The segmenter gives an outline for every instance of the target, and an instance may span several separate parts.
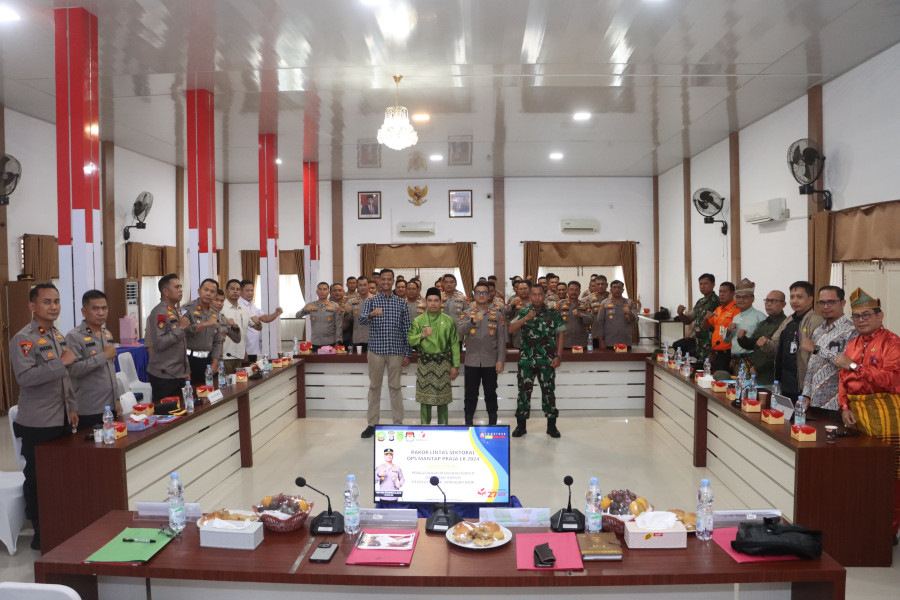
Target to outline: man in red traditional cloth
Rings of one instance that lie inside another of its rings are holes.
[[[884,314],[881,309],[880,300],[872,298],[862,288],[857,288],[850,296],[853,323],[859,335],[848,343],[844,355],[839,355],[833,362],[840,367],[838,400],[843,421],[847,427],[856,425],[856,419],[849,409],[848,395],[867,395],[879,393],[900,393],[900,337],[883,327]]]

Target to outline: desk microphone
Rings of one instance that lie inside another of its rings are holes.
[[[331,506],[330,497],[325,493],[309,485],[304,477],[297,477],[294,483],[299,487],[307,487],[325,496],[328,502],[328,506],[327,511],[324,511],[312,519],[310,523],[310,531],[313,535],[320,534],[339,534],[343,533],[344,527],[344,520],[341,513],[333,511]]]
[[[431,485],[436,486],[443,496],[443,504],[441,508],[435,508],[434,512],[426,519],[426,531],[433,532],[442,532],[446,531],[451,527],[462,521],[462,517],[454,511],[448,509],[446,496],[439,484],[439,478],[436,476],[431,476],[430,481]]]
[[[571,531],[579,533],[585,531],[585,519],[584,514],[577,510],[573,510],[571,502],[572,495],[571,490],[571,485],[574,481],[571,476],[567,475],[563,478],[563,483],[568,486],[569,490],[567,507],[558,511],[551,517],[550,521],[552,529],[558,532],[564,532]]]

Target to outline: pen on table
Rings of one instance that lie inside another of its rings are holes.
[[[149,539],[127,538],[123,538],[122,541],[125,542],[151,543],[156,543],[156,539]]]

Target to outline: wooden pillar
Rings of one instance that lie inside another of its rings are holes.
[[[741,269],[741,212],[739,163],[740,165],[739,144],[739,132],[733,131],[729,135],[730,183],[729,201],[730,205],[730,222],[729,226],[730,236],[731,262],[731,280],[736,283],[742,278]]]
[[[822,85],[810,87],[807,93],[808,105],[808,138],[818,143],[819,147],[824,149],[824,133]],[[808,281],[812,281],[815,273],[814,241],[815,237],[813,221],[810,217],[807,222],[808,232]],[[810,216],[825,209],[821,203],[822,198],[820,194],[812,194],[807,196],[807,209]],[[824,171],[815,184],[817,189],[826,189]]]
[[[692,259],[691,236],[692,195],[691,188],[691,177],[690,158],[683,158],[683,185],[684,207],[683,211],[684,217],[684,273],[685,295],[687,299],[686,306],[693,306],[692,291],[693,291],[692,280]]]
[[[497,277],[497,285],[501,286],[499,291],[505,294],[506,284],[506,275],[505,266],[506,262],[505,235],[506,230],[505,221],[505,178],[498,177],[493,179],[493,215],[494,261],[493,272]]]
[[[0,342],[7,348],[11,334],[9,330],[8,295],[8,286],[10,275],[8,241],[7,207],[3,204],[0,208]],[[17,403],[12,396],[12,374],[10,368],[9,360],[2,360],[0,364],[0,405],[0,409],[7,410],[13,405]],[[0,103],[0,155],[5,154],[5,107]]]
[[[101,146],[101,182],[102,222],[103,246],[102,250],[106,289],[110,289],[112,281],[117,278],[116,263],[116,237],[117,222],[115,215],[115,205],[114,164],[115,146],[112,141],[102,141]]]
[[[653,208],[653,238],[654,254],[653,258],[654,264],[654,283],[655,297],[652,305],[657,311],[660,304],[660,263],[659,240],[659,178],[657,174],[652,180]]]
[[[230,245],[229,241],[230,221],[230,183],[223,183],[223,213],[222,217],[223,227],[223,240],[217,244],[217,248],[222,250],[220,257],[217,249],[217,265],[218,273],[221,273],[220,284],[224,290],[225,285],[230,278],[230,266],[229,255]]]
[[[279,303],[279,281],[280,269],[278,253],[278,166],[276,162],[278,155],[276,134],[259,134],[259,193],[260,273],[259,294],[261,310],[268,315],[274,312]],[[262,329],[262,351],[276,357],[280,349],[280,319],[277,319]]]
[[[343,245],[344,241],[343,212],[343,181],[339,179],[331,181],[332,221],[332,241],[331,239],[333,262],[333,282],[344,282],[345,275],[344,270],[344,250]]]

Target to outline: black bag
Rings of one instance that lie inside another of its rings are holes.
[[[736,539],[730,543],[733,549],[744,554],[759,556],[772,556],[792,554],[807,559],[818,558],[823,552],[822,531],[810,530],[800,525],[780,524],[778,518],[766,518],[764,523],[740,523]]]

